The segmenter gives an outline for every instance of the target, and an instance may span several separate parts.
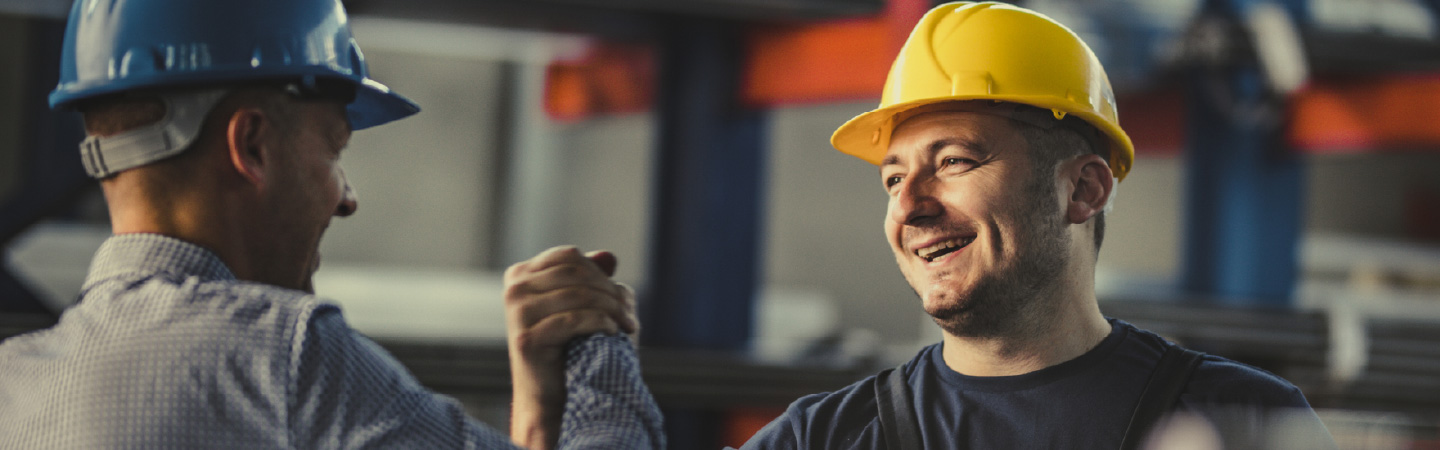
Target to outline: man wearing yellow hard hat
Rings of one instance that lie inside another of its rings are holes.
[[[838,150],[879,166],[881,185],[890,196],[883,229],[901,270],[944,335],[941,343],[922,349],[912,360],[835,392],[805,396],[757,434],[744,448],[988,449],[1135,448],[1163,446],[1165,434],[1148,432],[1183,419],[1204,425],[1185,443],[1203,448],[1335,448],[1335,444],[1297,387],[1272,374],[1234,361],[1181,348],[1149,332],[1100,314],[1094,290],[1095,264],[1104,233],[1104,219],[1117,186],[1133,166],[1134,147],[1119,123],[1112,88],[1096,56],[1071,30],[1043,15],[1007,4],[958,2],[937,6],[921,19],[893,64],[878,108],[842,124],[830,141]]]

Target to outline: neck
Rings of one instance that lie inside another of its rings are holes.
[[[241,218],[235,212],[233,199],[211,194],[219,191],[203,185],[191,184],[176,186],[146,177],[135,168],[102,183],[111,218],[112,232],[116,234],[149,233],[173,237],[205,248],[215,254],[239,279],[257,281],[256,272],[252,267],[256,259],[245,243],[250,241]]]
[[[959,373],[972,376],[1008,376],[1025,374],[1056,365],[1080,356],[1097,346],[1111,332],[1111,327],[1100,312],[1092,290],[1073,290],[1087,294],[1076,298],[1067,298],[1055,303],[1055,307],[1045,311],[1038,320],[1029,321],[1009,336],[962,337],[944,333],[942,354],[948,367]]]

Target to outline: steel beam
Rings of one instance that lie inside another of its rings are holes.
[[[697,20],[674,23],[662,41],[657,114],[658,126],[655,172],[656,197],[651,219],[652,241],[647,293],[649,300],[642,304],[648,345],[700,349],[733,350],[746,348],[751,335],[754,299],[760,263],[759,249],[764,171],[764,113],[743,109],[738,103],[741,52],[738,26],[717,21]]]
[[[738,96],[742,59],[740,25],[709,19],[681,19],[662,25],[656,115],[658,124],[649,264],[645,300],[640,306],[646,345],[687,349],[742,350],[750,343],[760,262],[759,242],[764,174],[764,114],[741,107]],[[710,448],[718,445],[720,421],[715,411],[688,409],[665,409],[666,426],[671,448]]]

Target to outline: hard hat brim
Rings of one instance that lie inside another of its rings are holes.
[[[84,100],[122,92],[147,89],[167,89],[189,86],[221,86],[234,83],[243,84],[259,79],[271,78],[276,79],[301,77],[308,75],[343,79],[356,84],[356,99],[346,107],[347,118],[353,130],[365,129],[414,115],[420,111],[420,107],[409,99],[395,92],[385,85],[369,78],[356,78],[321,69],[297,71],[293,68],[282,67],[272,70],[253,70],[249,72],[218,72],[211,74],[186,74],[175,76],[175,82],[165,77],[156,77],[140,80],[114,80],[103,83],[59,85],[49,96],[51,107],[58,110],[72,109],[76,103]]]
[[[391,90],[387,86],[367,78],[362,80],[357,88],[356,100],[346,107],[347,117],[354,131],[372,127],[414,115],[420,111],[420,107],[409,99]]]

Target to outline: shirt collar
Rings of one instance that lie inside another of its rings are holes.
[[[213,252],[194,244],[164,235],[143,233],[117,235],[110,237],[102,244],[93,260],[83,289],[107,279],[130,273],[165,273],[182,276],[198,276],[202,281],[235,280],[235,276]]]

